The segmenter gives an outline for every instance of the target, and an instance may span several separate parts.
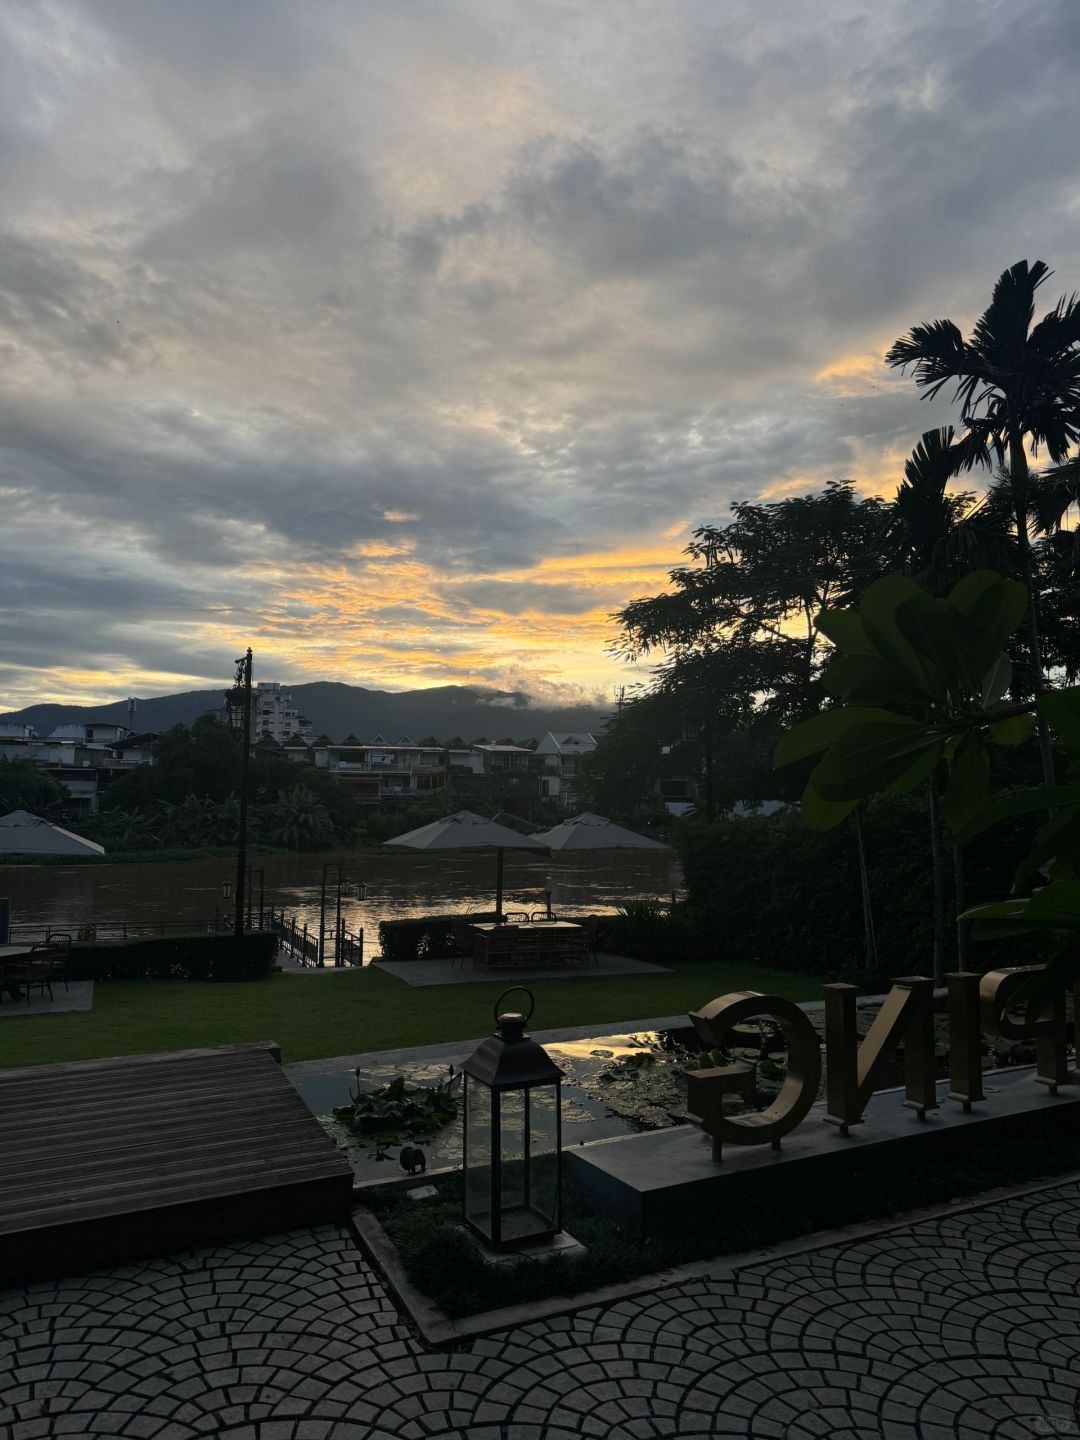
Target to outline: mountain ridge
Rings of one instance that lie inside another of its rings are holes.
[[[525,692],[452,685],[397,692],[373,690],[340,682],[315,681],[281,687],[292,694],[295,705],[311,722],[317,735],[326,734],[338,742],[351,733],[364,741],[380,735],[391,744],[407,734],[416,742],[432,734],[441,741],[458,735],[469,741],[483,735],[493,740],[512,733],[518,738],[538,737],[547,732],[599,731],[605,725],[608,714],[593,706],[535,706]],[[134,724],[136,730],[161,731],[181,722],[189,725],[207,711],[221,708],[224,688],[138,698]],[[0,713],[0,722],[31,724],[43,736],[58,725],[89,722],[127,724],[128,714],[126,699],[101,705],[84,706],[43,703]]]

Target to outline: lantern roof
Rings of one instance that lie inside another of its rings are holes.
[[[499,1016],[500,1031],[486,1038],[461,1068],[465,1073],[494,1090],[505,1090],[529,1085],[551,1083],[561,1080],[563,1072],[540,1045],[524,1033],[525,1017],[515,1012]]]

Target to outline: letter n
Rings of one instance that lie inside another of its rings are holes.
[[[882,1070],[900,1043],[904,1042],[905,1104],[923,1118],[928,1110],[937,1108],[934,1044],[934,1009],[933,982],[926,977],[897,977],[860,1047],[856,1027],[856,987],[844,984],[824,985],[826,1009],[827,1122],[837,1125],[843,1133],[860,1121]]]

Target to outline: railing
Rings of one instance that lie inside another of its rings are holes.
[[[318,930],[310,929],[306,921],[302,926],[296,919],[270,906],[265,925],[276,934],[282,948],[306,966],[324,968],[329,963],[336,967],[361,966],[363,962],[363,928],[353,933],[343,925],[338,929],[326,932],[322,937],[321,948]]]
[[[317,934],[310,933],[306,921],[301,928],[295,917],[285,916],[284,911],[278,912],[271,905],[268,926],[277,936],[281,947],[305,965],[319,965],[319,946]]]
[[[10,943],[47,941],[54,935],[68,935],[77,940],[109,940],[152,937],[161,937],[171,934],[179,935],[212,932],[218,927],[214,921],[201,922],[193,921],[121,921],[117,922],[60,922],[56,923],[20,922],[9,925]]]
[[[271,905],[249,913],[245,927],[247,931],[271,931],[277,936],[280,946],[301,963],[313,967],[338,966],[363,966],[364,930],[350,931],[344,924],[323,934],[321,950],[319,932]],[[219,912],[209,921],[139,921],[54,923],[23,922],[10,925],[8,939],[10,944],[46,942],[55,935],[70,936],[73,940],[85,942],[233,931],[233,915]]]

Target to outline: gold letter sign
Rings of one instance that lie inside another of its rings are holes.
[[[856,1029],[856,987],[845,984],[825,985],[827,1078],[826,1086],[827,1120],[846,1134],[851,1125],[859,1123],[874,1090],[874,1083],[902,1040],[904,1044],[905,1104],[923,1118],[928,1110],[937,1108],[935,1077],[933,981],[922,976],[896,979],[860,1047]]]
[[[821,1047],[818,1033],[803,1009],[788,1000],[751,991],[718,997],[689,1017],[704,1048],[721,1049],[732,1027],[769,1016],[778,1022],[788,1049],[787,1073],[778,1094],[765,1109],[737,1116],[723,1114],[723,1095],[737,1090],[754,1096],[757,1066],[743,1062],[687,1072],[688,1120],[712,1137],[714,1159],[721,1159],[723,1144],[750,1145],[770,1143],[778,1149],[781,1138],[799,1125],[815,1102],[821,1079]],[[826,1119],[844,1134],[861,1120],[883,1069],[902,1042],[904,1054],[905,1104],[923,1120],[929,1110],[938,1108],[934,1029],[935,999],[933,982],[923,976],[895,979],[860,1046],[857,1031],[856,987],[846,984],[825,985]],[[983,1100],[982,1067],[983,1031],[1010,1040],[1034,1040],[1037,1081],[1055,1094],[1059,1085],[1080,1082],[1080,1071],[1069,1070],[1067,1009],[1064,990],[1035,1005],[1026,1001],[1025,985],[1047,967],[1040,965],[996,970],[981,977],[970,971],[947,975],[951,1099],[969,1112],[973,1103]],[[1080,1057],[1080,987],[1074,990],[1075,1039]]]
[[[714,1158],[720,1160],[723,1142],[741,1145],[770,1143],[778,1147],[782,1137],[800,1124],[816,1099],[821,1075],[820,1040],[811,1021],[797,1005],[787,999],[750,992],[740,992],[716,999],[689,1017],[701,1042],[710,1049],[722,1048],[724,1037],[736,1025],[767,1016],[778,1021],[788,1049],[788,1072],[777,1096],[767,1108],[739,1117],[725,1117],[722,1112],[722,1094],[734,1089],[753,1089],[754,1067],[744,1064],[688,1072],[688,1119],[712,1137]]]

